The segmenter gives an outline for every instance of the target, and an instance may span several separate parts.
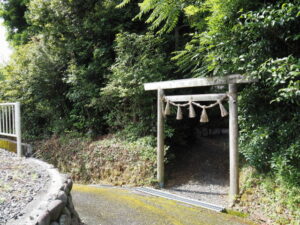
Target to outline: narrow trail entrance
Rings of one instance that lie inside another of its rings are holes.
[[[166,181],[166,185],[165,189],[170,192],[202,201],[226,207],[228,206],[229,175],[228,134],[221,135],[212,135],[205,137],[198,137],[194,144],[187,148],[176,152],[175,166],[169,165],[167,168],[168,173]]]

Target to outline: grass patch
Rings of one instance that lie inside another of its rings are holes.
[[[241,176],[241,195],[238,203],[235,209],[250,214],[250,217],[255,217],[269,224],[280,225],[290,224],[295,225],[300,225],[300,187],[288,185],[275,174],[261,174],[249,166],[242,169]]]
[[[225,213],[227,213],[227,214],[243,218],[248,218],[249,216],[249,214],[243,212],[227,209],[226,209]]]

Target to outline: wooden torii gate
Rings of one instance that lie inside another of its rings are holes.
[[[196,101],[216,101],[222,99],[228,94],[229,96],[229,126],[230,170],[230,183],[229,196],[230,204],[232,204],[239,193],[238,151],[238,123],[237,100],[237,84],[255,82],[256,80],[238,74],[234,74],[222,77],[200,78],[183,79],[179,80],[145,83],[144,88],[146,91],[157,90],[157,177],[160,187],[164,187],[164,117],[163,113],[164,103],[164,99],[174,102],[187,102],[191,100]],[[169,96],[164,96],[164,90],[167,89],[188,88],[192,87],[215,86],[219,85],[228,85],[228,93],[216,94],[179,95]]]

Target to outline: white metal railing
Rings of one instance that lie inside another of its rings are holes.
[[[0,103],[0,135],[3,136],[13,137],[16,138],[17,146],[17,152],[18,156],[22,157],[21,142],[21,119],[20,108],[20,104],[21,103],[18,102],[14,103]]]

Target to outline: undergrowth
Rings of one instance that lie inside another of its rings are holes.
[[[123,140],[119,137],[108,135],[96,141],[92,141],[88,138],[63,136],[59,137],[54,136],[47,140],[40,141],[35,143],[36,156],[52,164],[64,173],[69,173],[76,182],[85,183],[107,183],[115,185],[138,185],[149,184],[155,181],[155,163],[156,151],[154,145],[154,138],[149,136],[141,138],[131,142]]]
[[[258,219],[264,223],[262,224],[267,224],[288,225],[286,224],[296,225],[300,225],[300,187],[288,185],[285,181],[281,179],[279,175],[273,174],[263,174],[259,173],[253,168],[248,166],[243,168],[241,174],[241,196],[237,208],[249,214],[254,218]]]

